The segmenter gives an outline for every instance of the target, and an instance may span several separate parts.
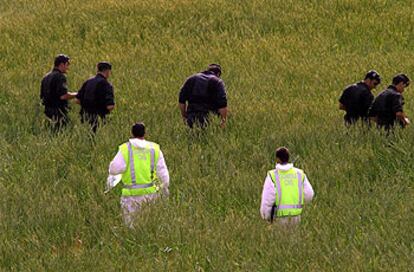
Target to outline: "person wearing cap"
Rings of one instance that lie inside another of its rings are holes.
[[[374,99],[374,95],[370,92],[381,82],[381,76],[374,70],[370,70],[366,75],[363,81],[358,82],[347,87],[343,92],[339,100],[339,109],[345,111],[346,113],[344,117],[345,124],[348,125],[355,124],[360,118],[364,121],[368,121],[368,113]]]
[[[210,113],[217,114],[220,116],[221,120],[220,126],[225,128],[227,117],[227,96],[223,80],[220,79],[221,73],[221,66],[218,64],[210,64],[207,69],[207,70],[193,75],[187,78],[180,91],[179,96],[179,106],[183,120],[191,129],[195,124],[201,127],[205,127],[208,123]]]
[[[387,130],[394,128],[396,120],[402,127],[406,127],[410,122],[403,110],[404,100],[402,94],[407,86],[408,87],[410,83],[410,80],[407,75],[403,74],[397,74],[393,79],[391,85],[387,89],[382,92],[376,97],[370,110],[369,115],[372,120],[376,122],[378,127]]]
[[[82,123],[87,122],[91,125],[91,129],[95,134],[99,123],[99,118],[105,122],[106,115],[110,113],[115,107],[113,86],[108,82],[108,78],[111,76],[112,65],[108,62],[99,62],[97,65],[97,74],[83,83],[76,97],[77,101],[81,106],[80,114]]]
[[[289,163],[289,150],[285,147],[281,147],[276,150],[276,157],[277,161],[275,169],[269,171],[266,177],[263,188],[260,211],[262,218],[271,222],[275,222],[282,225],[297,225],[300,221],[303,208],[305,202],[310,202],[314,195],[313,189],[305,173],[300,169],[294,167],[292,163]]]
[[[169,173],[164,158],[163,154],[158,144],[145,140],[145,125],[142,123],[137,123],[133,125],[131,130],[133,138],[127,142],[119,146],[118,152],[109,165],[109,174],[106,191],[108,191],[116,185],[114,181],[116,175],[122,174],[122,180],[123,186],[121,200],[121,204],[123,211],[124,221],[129,227],[133,227],[133,222],[138,212],[144,203],[152,202],[161,195],[168,197],[169,193]]]
[[[53,69],[43,77],[41,84],[40,97],[45,108],[44,112],[51,122],[53,129],[57,131],[68,124],[69,120],[68,115],[68,100],[73,99],[76,95],[76,93],[68,91],[66,74],[69,68],[70,62],[70,58],[66,55],[60,54],[55,57]]]

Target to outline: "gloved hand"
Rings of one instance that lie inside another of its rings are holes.
[[[106,187],[104,192],[105,194],[107,193],[121,181],[122,175],[108,175],[107,181],[106,183]]]

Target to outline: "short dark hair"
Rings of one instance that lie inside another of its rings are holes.
[[[133,136],[139,138],[140,138],[144,137],[145,133],[145,127],[144,123],[140,122],[133,124],[131,131]]]
[[[381,78],[380,74],[376,71],[375,70],[371,70],[369,71],[368,71],[364,79],[369,79],[378,81],[378,83],[381,83]]]
[[[285,147],[281,147],[276,150],[276,158],[278,158],[281,162],[282,163],[288,163],[289,161],[289,155],[290,157],[289,150]]]
[[[99,62],[97,65],[97,69],[100,73],[101,72],[108,70],[111,70],[112,68],[112,67],[111,63],[107,62]]]
[[[392,78],[392,83],[393,85],[397,85],[402,82],[408,86],[410,82],[410,80],[407,75],[406,75],[402,73],[400,74],[395,75],[393,79]]]
[[[211,71],[217,75],[221,74],[221,66],[222,65],[218,64],[212,63],[214,64],[209,64],[208,67],[208,71]]]
[[[65,64],[70,61],[70,57],[64,54],[60,54],[56,56],[54,62],[54,66],[56,67],[60,65],[61,63]]]

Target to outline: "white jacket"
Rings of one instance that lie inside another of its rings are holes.
[[[275,202],[276,193],[274,184],[269,175],[267,175],[264,183],[262,195],[260,211],[262,218],[266,220],[270,220],[271,216],[272,208]],[[310,202],[314,196],[314,192],[312,187],[306,175],[305,174],[304,181],[304,194],[305,202]],[[279,170],[285,171],[289,170],[293,168],[293,164],[276,164],[276,169]]]
[[[122,154],[119,150],[114,158],[111,162],[109,166],[109,174],[107,188],[108,189],[115,186],[117,182],[108,182],[114,176],[121,174],[126,170],[127,166]],[[160,150],[158,159],[156,167],[156,172],[157,176],[161,182],[161,185],[164,195],[168,196],[169,192],[168,188],[169,186],[169,174],[164,158],[162,151]],[[147,145],[147,141],[135,138],[134,138],[129,140],[129,141],[133,146],[142,148]]]

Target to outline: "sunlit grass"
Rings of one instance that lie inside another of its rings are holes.
[[[412,265],[414,235],[410,231],[413,224],[413,129],[398,130],[388,137],[377,131],[360,128],[344,129],[342,115],[337,109],[337,100],[344,86],[361,79],[366,71],[373,68],[379,71],[384,79],[376,94],[386,87],[393,74],[402,71],[414,78],[413,3],[409,1],[169,1],[164,0],[148,1],[57,1],[2,0],[0,4],[0,152],[0,230],[1,270],[74,271],[276,271],[318,271],[359,270],[408,271]],[[50,68],[54,55],[63,52],[73,57],[68,79],[70,88],[76,91],[84,80],[94,73],[94,65],[102,59],[112,62],[117,109],[92,142],[86,127],[80,124],[77,105],[72,105],[70,129],[54,137],[47,131],[38,98],[40,79]],[[119,187],[108,195],[103,194],[108,165],[120,144],[128,139],[131,123],[143,120],[148,128],[148,138],[161,144],[171,175],[171,197],[145,209],[134,230],[123,227],[119,204]],[[297,166],[305,170],[316,192],[316,199],[305,209],[301,226],[293,233],[286,232],[261,220],[259,215],[260,195],[266,171],[274,167],[274,149],[282,144],[290,147]],[[177,106],[179,88],[186,78],[214,61],[221,64],[229,98],[230,118],[226,130],[219,130],[217,120],[203,133],[193,133],[183,127]],[[413,98],[410,87],[405,94],[407,115],[413,116]]]

